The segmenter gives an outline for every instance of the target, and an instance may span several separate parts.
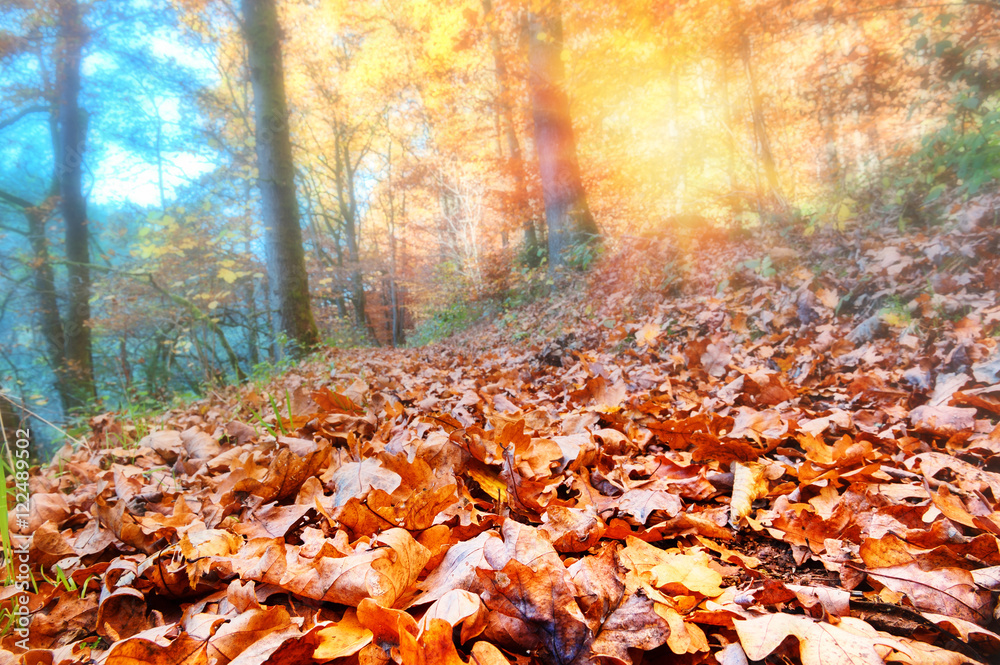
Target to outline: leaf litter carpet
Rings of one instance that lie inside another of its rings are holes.
[[[64,664],[439,663],[804,663],[808,665],[999,662],[997,605],[1000,582],[1000,377],[997,232],[974,227],[963,233],[880,235],[874,239],[815,238],[799,249],[723,245],[680,252],[667,241],[634,242],[583,284],[440,345],[411,350],[333,350],[264,385],[236,387],[166,416],[148,435],[109,413],[95,418],[86,442],[31,473],[30,554],[34,583],[26,594],[7,586],[3,607],[28,613],[27,637],[7,630],[0,663]],[[768,254],[773,272],[747,260]]]

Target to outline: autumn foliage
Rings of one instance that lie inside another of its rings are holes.
[[[447,344],[412,350],[331,351],[264,386],[240,386],[168,415],[156,430],[142,436],[112,414],[95,417],[87,441],[31,474],[30,556],[37,581],[28,594],[29,638],[6,635],[1,662],[87,663],[491,663],[800,662],[805,664],[990,663],[1000,652],[996,620],[1000,549],[997,401],[997,232],[973,206],[955,212],[963,234],[910,235],[824,234],[797,248],[756,243],[681,246],[667,238],[647,239],[601,265],[588,283],[520,311],[519,320],[478,327]],[[664,282],[649,260],[680,251],[673,282]],[[713,296],[712,273],[722,268],[733,287]],[[871,298],[882,290],[911,305],[893,309]],[[615,267],[623,262],[646,266],[626,277]],[[803,269],[802,258],[827,264],[820,272]],[[778,270],[762,270],[761,252]]]

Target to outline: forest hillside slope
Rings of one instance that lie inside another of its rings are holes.
[[[31,512],[6,552],[30,567],[31,581],[5,591],[7,626],[0,663],[386,663],[744,663],[752,661],[836,664],[994,662],[1000,653],[997,595],[1000,590],[1000,300],[1000,234],[993,200],[983,196],[940,225],[920,230],[879,227],[797,237],[626,239],[587,275],[554,283],[560,290],[435,345],[409,349],[329,349],[275,378],[226,389],[153,422],[132,423],[108,413],[94,418],[86,440],[30,473]]]

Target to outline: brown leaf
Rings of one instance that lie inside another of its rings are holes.
[[[468,591],[455,589],[447,592],[430,606],[418,623],[421,632],[427,629],[431,620],[444,620],[449,626],[449,642],[451,639],[451,628],[460,626],[460,640],[462,644],[482,633],[485,628],[487,611],[479,596]]]
[[[286,447],[281,448],[270,464],[261,487],[253,492],[267,501],[280,500],[296,493],[308,477],[317,475],[329,460],[330,448],[328,444],[320,445],[306,440],[281,437],[278,442]]]
[[[979,587],[969,571],[957,568],[941,568],[925,571],[918,562],[903,565],[866,570],[867,575],[893,591],[906,595],[917,609],[946,614],[984,626],[992,620],[991,591]]]
[[[486,531],[470,540],[452,545],[439,565],[418,585],[423,593],[415,600],[413,604],[425,604],[436,600],[452,589],[466,590],[477,594],[484,588],[476,572],[476,568],[490,568],[483,551],[488,541],[501,541],[494,532]]]
[[[372,642],[373,636],[372,631],[362,626],[358,619],[356,609],[348,608],[340,621],[325,626],[319,630],[320,642],[312,656],[315,660],[323,662],[339,658],[345,658],[353,655]]]
[[[677,515],[683,508],[681,501],[676,495],[666,491],[641,489],[632,489],[627,491],[607,505],[616,507],[621,512],[633,516],[639,525],[645,525],[654,511],[662,511],[668,518]]]
[[[186,634],[182,634],[172,641],[163,643],[144,638],[138,637],[115,643],[109,651],[103,665],[209,665],[207,646],[203,641],[195,639]]]
[[[284,631],[292,626],[291,617],[283,607],[276,606],[250,610],[225,623],[215,631],[208,644],[208,653],[210,660],[221,665],[225,665],[241,654],[252,645],[272,633]]]
[[[963,430],[969,430],[973,428],[976,411],[974,408],[968,408],[945,406],[922,405],[912,410],[909,417],[911,423],[917,430],[930,432],[942,435],[949,436]]]
[[[416,541],[403,529],[393,528],[383,533],[372,543],[373,547],[347,556],[331,556],[332,547],[313,558],[303,556],[300,548],[286,545],[279,541],[260,543],[249,543],[234,557],[225,557],[220,563],[238,573],[243,578],[276,585],[299,596],[353,606],[368,598],[381,605],[391,607],[401,595],[413,585],[430,557],[430,552]]]
[[[880,633],[863,621],[849,617],[843,617],[838,625],[818,621],[803,615],[794,615],[779,613],[752,619],[735,621],[735,627],[747,657],[754,661],[762,660],[776,649],[788,636],[794,636],[799,642],[799,653],[803,665],[883,665],[885,656],[895,641],[889,636]]]

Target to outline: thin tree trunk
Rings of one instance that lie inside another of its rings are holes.
[[[45,220],[48,209],[55,196],[38,206],[33,206],[29,201],[0,190],[0,200],[19,208],[27,221],[28,229],[27,236],[32,249],[33,258],[31,265],[41,331],[48,359],[56,378],[56,387],[64,414],[73,405],[66,378],[65,341],[63,325],[58,306],[55,277],[45,231]]]
[[[88,224],[82,186],[86,123],[79,102],[81,83],[80,70],[82,51],[86,36],[77,0],[58,0],[58,101],[59,149],[56,156],[61,211],[65,227],[65,250],[68,266],[68,311],[64,330],[65,340],[66,381],[70,395],[70,408],[79,408],[97,398],[93,372],[89,301],[91,289]]]
[[[295,184],[285,91],[278,19],[275,0],[242,0],[243,18],[254,98],[256,147],[262,212],[265,229],[265,247],[270,286],[281,329],[295,344],[295,353],[303,353],[318,345],[319,338],[311,307]]]
[[[513,103],[508,72],[502,49],[499,32],[490,16],[493,12],[492,0],[481,0],[486,15],[494,61],[498,92],[498,113],[509,156],[509,169],[514,181],[515,204],[513,208],[515,218],[522,225],[525,256],[530,267],[538,267],[541,258],[538,251],[538,237],[530,211],[523,154],[517,134],[513,116]]]
[[[732,6],[737,24],[741,26],[738,37],[739,41],[739,53],[747,80],[751,109],[751,114],[759,161],[764,170],[770,197],[780,209],[786,208],[785,199],[781,189],[775,160],[766,124],[764,109],[763,98],[759,90],[752,62],[752,52],[750,38],[742,26],[742,19],[739,14],[739,7],[738,0],[734,0]]]
[[[534,123],[535,147],[538,159],[548,232],[549,266],[553,268],[566,264],[570,249],[576,245],[599,237],[599,231],[587,204],[581,177],[567,94],[564,90],[565,69],[562,60],[562,24],[558,0],[551,0],[545,4],[545,12],[529,14],[529,85],[531,93]]]

